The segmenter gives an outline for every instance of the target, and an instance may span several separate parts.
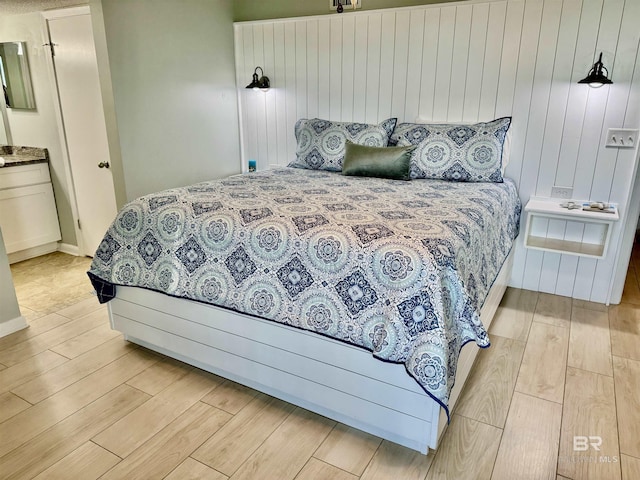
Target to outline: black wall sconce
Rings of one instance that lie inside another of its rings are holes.
[[[593,66],[586,77],[577,83],[584,84],[589,84],[590,87],[594,88],[598,88],[606,84],[610,84],[614,83],[608,78],[609,71],[604,66],[602,62],[602,52],[601,52],[598,60]]]
[[[255,68],[253,75],[251,83],[245,87],[249,89],[260,90],[265,92],[269,90],[270,86],[270,82],[269,78],[265,76],[262,68],[259,66]],[[259,69],[261,73],[260,78],[257,73],[258,69]]]

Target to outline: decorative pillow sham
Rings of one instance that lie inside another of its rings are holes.
[[[503,182],[502,163],[506,135],[511,123],[511,117],[505,117],[488,122],[472,124],[422,124],[404,123],[399,125],[393,133],[390,143],[395,143],[399,146],[417,145],[412,157],[411,170],[411,179],[424,178],[472,182]]]
[[[501,171],[504,178],[505,171],[510,161],[511,141],[513,129],[509,129],[506,135],[503,146],[502,163]],[[440,123],[444,124],[449,123],[444,121],[442,122],[432,122],[432,120],[419,116],[415,118],[415,123],[421,124],[432,123]],[[393,143],[391,137],[389,140],[388,146],[393,146],[397,144]],[[469,125],[474,123],[472,122],[468,122],[464,123],[459,123],[463,125]]]
[[[345,147],[345,153],[342,171],[343,175],[385,178],[399,180],[410,180],[410,174],[411,154],[415,150],[416,146],[394,147],[372,147],[355,144],[347,140]]]
[[[375,147],[386,147],[397,122],[397,118],[390,118],[377,125],[358,123],[335,122],[314,118],[316,119],[299,119],[295,126],[295,135],[297,143],[296,158],[287,166],[300,168],[335,171],[341,171],[344,157],[346,139],[357,144]]]

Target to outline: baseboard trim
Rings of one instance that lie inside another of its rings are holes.
[[[5,322],[0,322],[0,338],[11,334],[15,332],[23,329],[28,327],[28,324],[23,316],[20,316]]]
[[[54,252],[58,250],[58,242],[51,242],[46,244],[10,253],[7,255],[10,264],[16,263],[50,253]]]
[[[59,242],[57,248],[58,251],[64,253],[71,255],[77,256],[81,256],[80,250],[78,246]]]

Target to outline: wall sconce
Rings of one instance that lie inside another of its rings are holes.
[[[269,78],[265,76],[262,68],[259,66],[255,68],[253,75],[251,83],[245,87],[249,89],[260,90],[264,92],[268,91],[270,87],[270,82]],[[261,72],[260,78],[257,73],[258,68]]]
[[[594,88],[598,88],[605,84],[610,84],[614,83],[608,78],[609,71],[604,66],[602,62],[602,52],[601,52],[598,60],[593,66],[586,77],[577,83],[584,84],[589,84],[590,87]]]
[[[343,13],[344,10],[349,9],[353,9],[353,10],[362,8],[362,0],[329,0],[329,9],[337,11],[337,13]]]

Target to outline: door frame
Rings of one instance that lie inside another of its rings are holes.
[[[74,182],[62,112],[55,68],[53,57],[47,53],[46,56],[46,62],[49,75],[50,85],[51,91],[54,97],[54,108],[61,146],[65,175],[65,179],[68,186],[68,194],[74,222],[74,229],[76,237],[77,246],[65,244],[59,244],[59,251],[78,256],[82,256],[85,249],[84,240],[80,227],[80,223],[75,186]],[[55,10],[51,10],[40,12],[43,18],[42,27],[43,40],[45,44],[51,42],[48,21],[52,19],[83,15],[91,15],[90,9],[88,5],[74,7]]]
[[[621,226],[621,232],[616,250],[616,255],[607,300],[612,304],[619,304],[623,293],[627,273],[631,260],[631,255],[636,234],[636,230],[639,224],[640,208],[640,170],[639,166],[640,158],[640,148],[636,146],[634,165],[633,181],[631,185],[631,193],[628,198],[625,206],[627,222]]]

